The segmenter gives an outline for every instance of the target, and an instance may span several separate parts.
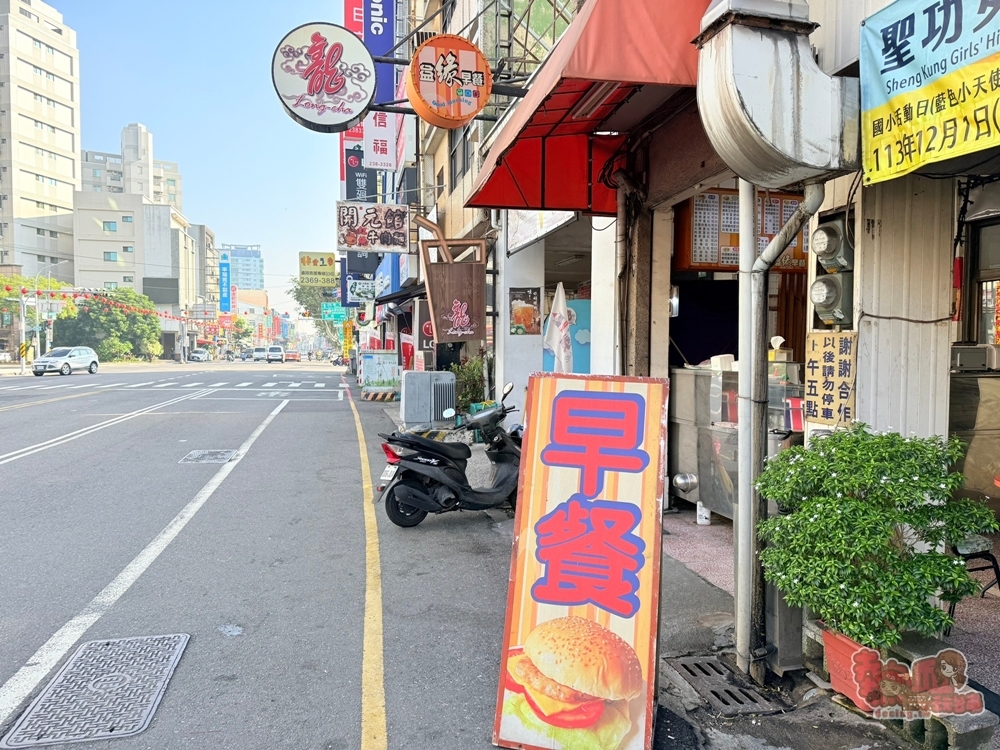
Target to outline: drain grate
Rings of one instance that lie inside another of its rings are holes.
[[[716,711],[726,716],[734,716],[744,714],[768,714],[782,711],[783,707],[765,698],[753,688],[739,682],[735,675],[715,657],[698,656],[672,659],[667,660],[674,668]]]
[[[193,450],[181,459],[178,463],[183,464],[224,464],[230,461],[235,455],[237,451],[233,450]]]
[[[94,641],[83,644],[39,695],[0,743],[0,748],[23,748],[107,739],[135,735],[147,728],[189,639],[187,633],[160,636]]]

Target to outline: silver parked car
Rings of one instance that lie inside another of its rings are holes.
[[[34,376],[41,376],[48,372],[68,375],[77,370],[85,370],[92,374],[97,372],[99,365],[98,355],[94,350],[88,347],[59,347],[51,350],[33,362],[32,368]]]
[[[197,348],[191,350],[188,355],[189,361],[196,362],[206,362],[210,360],[210,353],[205,349]]]

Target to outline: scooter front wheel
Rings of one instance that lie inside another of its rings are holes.
[[[396,498],[395,489],[404,482],[400,482],[389,489],[385,495],[385,508],[387,516],[395,525],[406,528],[415,526],[421,523],[427,516],[427,511],[419,509],[401,502]],[[413,487],[422,491],[424,487]]]

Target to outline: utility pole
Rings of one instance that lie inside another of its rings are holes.
[[[25,360],[27,354],[26,333],[26,297],[27,289],[22,287],[20,291],[20,345],[19,349],[20,365],[20,374],[25,376],[26,372]]]

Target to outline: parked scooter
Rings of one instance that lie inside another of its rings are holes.
[[[380,478],[385,483],[381,496],[388,518],[400,527],[412,527],[422,522],[428,513],[440,513],[456,510],[483,510],[507,504],[513,509],[516,501],[523,429],[519,424],[508,432],[501,424],[507,414],[515,410],[505,406],[503,402],[513,389],[513,383],[504,386],[501,403],[474,415],[465,415],[460,429],[479,430],[487,444],[486,455],[493,466],[491,487],[471,488],[466,473],[467,460],[471,457],[471,449],[465,443],[437,441],[405,433],[380,434],[386,441],[382,446],[388,464]],[[447,409],[443,415],[450,417],[455,415],[454,409]]]

